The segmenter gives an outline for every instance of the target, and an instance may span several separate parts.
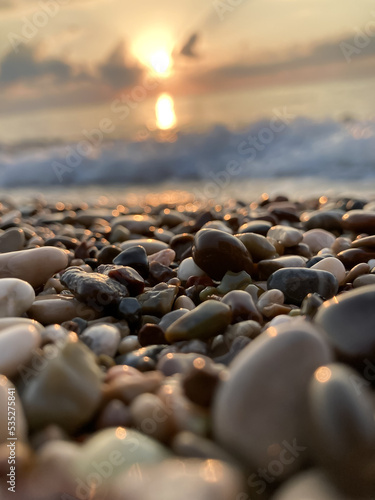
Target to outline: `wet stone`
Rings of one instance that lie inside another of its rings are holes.
[[[371,395],[364,379],[356,372],[345,365],[335,364],[319,367],[312,379],[308,390],[309,406],[309,434],[311,438],[310,447],[314,452],[316,461],[325,468],[332,480],[351,497],[362,498],[369,496],[374,492],[375,481],[371,468],[371,464],[375,464],[375,425]]]
[[[192,367],[188,373],[186,373],[182,381],[182,386],[186,396],[193,402],[201,406],[208,407],[211,405],[214,395],[220,379],[220,371],[214,368],[213,364],[208,363],[202,358],[196,358],[193,363]]]
[[[170,439],[174,432],[174,427],[173,418],[167,407],[161,399],[154,394],[147,393],[143,393],[136,398],[131,404],[130,409],[135,426],[143,431],[145,435],[147,435],[162,442],[166,442]],[[160,415],[163,417],[155,419],[155,415]],[[151,421],[154,425],[144,425]]]
[[[156,364],[159,354],[167,345],[150,345],[152,346],[147,346],[118,357],[116,359],[116,364],[128,365],[138,369],[140,371],[146,371],[155,370]]]
[[[177,277],[177,272],[172,269],[171,268],[156,261],[152,261],[150,265],[150,275],[148,281],[152,284],[156,284],[162,282],[166,282],[173,278]]]
[[[252,233],[259,234],[263,236],[266,236],[268,231],[272,227],[272,223],[268,221],[264,220],[258,220],[256,221],[252,221],[244,224],[239,228],[238,232],[239,234]]]
[[[119,478],[115,485],[113,500],[120,500],[123,496],[124,489],[129,493],[129,498],[143,500],[154,500],[156,491],[161,499],[175,499],[177,490],[179,500],[204,500],[213,499],[217,500],[240,499],[245,490],[241,474],[234,468],[218,460],[183,459],[180,457],[162,461],[154,467],[143,470],[141,463],[139,467],[140,471],[138,475],[134,474]]]
[[[4,278],[0,280],[0,317],[8,317],[21,316],[27,311],[34,301],[35,297],[35,292],[31,285],[25,281],[15,278]]]
[[[129,297],[127,298],[123,298],[120,302],[118,308],[118,312],[121,318],[125,319],[129,324],[130,326],[135,327],[139,326],[141,319],[141,306],[137,299]]]
[[[98,429],[102,429],[110,427],[129,426],[133,423],[129,407],[119,400],[115,399],[108,402],[108,403],[101,412],[96,422],[96,426]]]
[[[306,259],[300,256],[283,256],[273,259],[265,259],[258,264],[258,274],[260,280],[264,280],[268,279],[271,275],[273,273],[279,269],[294,267],[293,268],[299,267],[303,268],[306,267]]]
[[[375,285],[368,285],[346,293],[339,296],[325,303],[319,310],[315,318],[315,323],[326,332],[329,341],[339,357],[348,362],[358,362],[363,363],[366,359],[375,360],[375,338],[373,334],[375,327],[375,311],[374,307],[375,299]]]
[[[118,265],[127,266],[131,267],[137,271],[142,277],[146,279],[149,274],[149,263],[146,252],[143,247],[136,245],[124,250],[113,260],[113,264]]]
[[[131,233],[128,229],[121,225],[116,225],[116,226],[111,232],[111,234],[109,238],[110,243],[114,244],[115,243],[121,243],[125,241],[129,240]]]
[[[354,248],[369,248],[373,250],[375,249],[375,234],[371,236],[361,237],[356,239],[351,243],[351,247]]]
[[[303,233],[297,229],[289,226],[276,225],[270,228],[267,234],[267,236],[275,240],[279,243],[285,247],[292,247],[299,244],[303,238]]]
[[[369,273],[371,269],[369,265],[366,263],[360,263],[353,267],[348,273],[346,277],[346,283],[351,283],[357,278],[363,275],[365,275]]]
[[[342,215],[342,227],[346,230],[351,231],[357,234],[362,233],[366,233],[371,235],[375,234],[375,212],[368,211],[362,210],[352,210]]]
[[[306,231],[303,235],[303,242],[308,245],[310,249],[313,253],[317,253],[323,248],[330,248],[334,244],[335,240],[335,236],[331,233],[323,229],[313,229]]]
[[[202,360],[209,363],[211,362],[210,358],[200,355],[196,353],[169,353],[162,356],[159,360],[157,365],[157,369],[161,371],[164,375],[168,377],[178,373],[187,373],[193,366],[195,359],[204,359]]]
[[[254,469],[268,467],[274,457],[270,452],[273,446],[278,457],[284,443],[292,447],[297,443],[301,450],[306,450],[306,441],[304,431],[303,407],[305,395],[311,377],[317,368],[331,360],[330,352],[319,331],[304,320],[296,320],[292,323],[287,323],[268,329],[248,345],[234,360],[231,366],[229,378],[221,383],[215,397],[213,415],[213,425],[215,438],[221,445]],[[301,451],[295,459],[284,466],[277,479],[284,478],[299,468],[308,457]],[[280,388],[288,387],[288,398],[285,397],[285,391]],[[270,376],[270,366],[275,377]]]
[[[24,231],[20,228],[10,228],[3,233],[0,237],[0,253],[4,253],[22,250],[24,246],[25,242],[25,236]]]
[[[109,245],[104,247],[99,251],[97,258],[99,264],[112,264],[113,260],[121,253],[121,249],[118,247],[113,245]]]
[[[158,285],[151,290],[145,292],[137,297],[142,309],[142,314],[149,314],[158,316],[162,316],[171,311],[172,307],[178,291],[178,289],[176,286],[166,285],[162,287]]]
[[[171,444],[172,449],[178,456],[191,457],[206,459],[222,460],[228,463],[235,463],[234,458],[223,450],[221,447],[211,440],[187,431],[185,431],[177,434],[174,438]]]
[[[272,500],[300,500],[303,498],[310,500],[352,500],[339,491],[336,487],[323,472],[321,469],[309,469],[308,471],[298,474],[280,487],[272,498]]]
[[[193,249],[193,258],[196,264],[212,278],[220,281],[227,271],[239,272],[245,270],[250,276],[254,269],[250,255],[243,243],[235,237],[222,231],[207,229],[201,229],[195,236],[195,243]]]
[[[304,299],[301,305],[301,314],[306,316],[310,318],[313,318],[317,312],[319,308],[323,303],[322,299],[318,294],[314,293],[309,293]]]
[[[0,278],[18,278],[26,281],[36,288],[46,283],[49,278],[66,267],[68,263],[68,257],[65,251],[57,248],[50,247],[46,248],[40,248],[0,254]]]
[[[181,309],[174,310],[164,315],[159,324],[160,328],[162,328],[165,332],[169,326],[184,315],[189,311],[188,309],[180,308]]]
[[[90,305],[93,309],[102,310],[107,306],[119,303],[120,299],[129,296],[129,292],[125,286],[107,276],[97,273],[87,273],[78,268],[70,268],[61,276],[61,283],[65,285],[76,297]]]
[[[176,298],[174,305],[174,309],[186,309],[191,310],[195,308],[195,304],[194,303],[189,297],[183,295]]]
[[[353,280],[353,288],[357,288],[369,285],[374,285],[375,283],[375,274],[366,274],[368,275],[363,275],[358,277]]]
[[[212,300],[208,300],[187,313],[170,325],[166,331],[166,339],[172,343],[180,340],[199,339],[205,339],[223,333],[226,327],[231,323],[232,317],[232,313],[230,307],[225,304]]]
[[[343,264],[345,268],[349,270],[353,267],[361,263],[366,263],[370,260],[375,258],[375,251],[366,251],[370,249],[360,248],[352,248],[343,251],[338,254],[337,257]]]
[[[245,233],[243,234],[236,235],[240,241],[244,244],[252,258],[254,262],[258,262],[264,259],[268,259],[273,258],[277,256],[276,250],[274,246],[266,237],[256,233]]]
[[[136,335],[129,335],[124,338],[121,341],[119,345],[118,350],[119,354],[122,355],[127,354],[133,351],[135,351],[141,348],[141,347],[138,340],[138,336]]]
[[[304,243],[299,243],[298,245],[290,247],[285,248],[284,250],[284,254],[287,255],[298,255],[304,257],[308,259],[312,257],[312,253],[309,247]]]
[[[138,335],[139,344],[143,347],[151,345],[155,345],[160,344],[164,345],[167,343],[165,337],[164,330],[158,325],[148,323],[143,325],[141,329],[139,330]]]
[[[170,240],[170,247],[175,253],[176,257],[175,257],[178,262],[191,256],[191,252],[194,242],[194,235],[187,233],[183,233],[175,236]]]
[[[27,418],[30,425],[33,429],[40,429],[51,423],[56,424],[68,432],[74,432],[91,419],[99,406],[101,398],[101,388],[102,374],[95,362],[95,356],[83,343],[78,340],[75,334],[71,333],[70,340],[60,349],[56,355],[47,361],[43,369],[33,379],[29,380],[22,394],[22,400]]]
[[[338,231],[341,235],[342,229],[342,217],[344,213],[342,210],[321,210],[316,212],[305,213],[301,215],[301,220],[306,230],[317,229],[323,229],[329,232],[332,231]]]
[[[82,447],[81,452],[74,462],[73,469],[77,475],[82,480],[78,484],[85,485],[88,477],[96,477],[97,471],[94,464],[101,464],[110,458],[119,465],[113,467],[113,473],[109,477],[99,476],[101,479],[100,486],[112,484],[116,477],[123,472],[128,470],[134,465],[138,467],[143,464],[156,464],[164,460],[170,456],[170,452],[157,441],[133,429],[119,427],[117,428],[113,427],[101,431],[94,434],[91,438],[86,441]],[[83,490],[79,495],[84,495]]]
[[[126,287],[129,292],[130,296],[136,296],[140,294],[144,291],[145,285],[144,279],[141,276],[136,270],[131,267],[127,266],[116,266],[108,271],[108,276],[113,279],[114,279]]]
[[[0,331],[0,374],[4,375],[7,377],[12,377],[18,374],[20,370],[24,369],[26,364],[29,362],[36,350],[41,345],[41,335],[37,329],[32,325],[20,324],[19,325],[11,326]]]
[[[162,250],[169,248],[167,244],[161,241],[154,239],[136,239],[121,243],[122,250],[126,250],[131,248],[135,246],[139,246],[143,247],[147,254],[147,255],[151,255]]]
[[[86,329],[79,339],[82,341],[97,355],[105,354],[111,357],[114,357],[117,351],[121,338],[119,330],[115,326],[104,324],[97,324],[99,325],[92,326]]]
[[[258,311],[250,294],[242,290],[234,290],[227,293],[222,300],[222,303],[227,304],[231,308],[232,312],[232,323],[237,323],[243,321],[250,320],[261,321],[261,316]]]
[[[331,298],[338,292],[338,282],[334,275],[327,271],[298,268],[290,268],[286,269],[281,269],[272,274],[268,279],[267,284],[269,289],[277,289],[283,292],[287,304],[294,304],[299,306],[308,293],[316,293],[327,300]]]
[[[334,257],[328,257],[318,262],[311,267],[311,269],[325,270],[332,273],[336,278],[339,284],[340,285],[344,283],[346,278],[346,271],[344,266],[340,260]]]
[[[188,257],[182,261],[178,268],[177,273],[177,277],[183,282],[188,281],[190,277],[197,276],[205,276],[206,274],[201,268],[197,266],[192,257]]]
[[[237,273],[228,270],[224,276],[221,281],[217,288],[217,294],[224,295],[229,292],[233,290],[241,290],[245,289],[248,285],[252,283],[252,280],[248,273],[244,271]]]
[[[94,320],[99,312],[88,305],[83,303],[71,296],[57,295],[47,295],[45,296],[38,296],[27,312],[29,317],[45,325],[53,324],[57,322],[61,323],[69,321],[78,316],[85,320]]]
[[[176,256],[176,254],[172,249],[168,248],[169,249],[162,250],[156,253],[149,256],[148,259],[150,263],[155,262],[156,262],[165,266],[170,266],[174,260]]]
[[[229,326],[225,331],[224,336],[224,340],[225,344],[231,345],[234,339],[241,336],[246,337],[253,339],[257,337],[261,333],[261,328],[260,324],[256,321],[252,320],[246,320]]]

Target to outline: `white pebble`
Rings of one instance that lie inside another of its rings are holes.
[[[0,332],[0,373],[8,377],[11,377],[17,374],[18,370],[22,368],[31,358],[41,343],[41,336],[39,332],[34,326],[18,325],[5,329]]]
[[[97,355],[105,354],[111,357],[114,357],[117,351],[121,338],[120,333],[117,327],[111,325],[100,324],[85,329],[80,339],[87,344],[93,352]]]
[[[344,283],[346,278],[346,271],[344,266],[340,260],[334,257],[328,257],[313,265],[310,269],[324,270],[329,272],[335,276],[339,284]]]
[[[258,310],[262,313],[263,313],[264,308],[271,305],[272,304],[278,304],[282,305],[284,302],[284,296],[283,292],[277,289],[273,289],[263,293],[260,297],[258,302],[257,305]]]
[[[178,268],[177,273],[178,278],[182,281],[186,281],[192,276],[204,276],[205,272],[196,265],[192,257],[190,257],[183,260]]]
[[[0,280],[0,317],[22,316],[32,305],[35,299],[35,292],[31,285],[25,281],[15,278],[4,278]]]

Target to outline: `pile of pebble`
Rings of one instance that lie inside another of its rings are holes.
[[[183,205],[164,203],[107,206],[83,203],[49,203],[40,198],[18,205],[4,199],[0,206],[0,497],[27,500],[170,500],[253,500],[369,500],[375,497],[375,203],[368,200],[313,198],[294,203],[285,197],[263,196],[249,205],[236,200],[220,205],[191,202]],[[16,431],[10,438],[8,394],[15,394]],[[15,436],[16,467],[10,475],[10,445]]]

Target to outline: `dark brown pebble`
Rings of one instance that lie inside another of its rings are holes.
[[[358,234],[364,232],[371,235],[375,234],[375,212],[366,211],[362,210],[352,210],[342,215],[342,227],[346,230],[348,230]]]
[[[102,248],[99,252],[97,257],[99,264],[112,264],[112,263],[116,256],[120,254],[122,250],[118,247],[114,245],[107,245]]]
[[[170,248],[175,251],[176,255],[176,261],[179,262],[184,259],[191,256],[193,244],[194,244],[194,235],[186,233],[182,233],[175,236],[170,240]]]
[[[163,345],[167,344],[165,337],[164,331],[159,325],[147,323],[147,324],[143,325],[141,329],[139,330],[138,334],[138,338],[139,342],[142,347],[153,345],[163,344]]]
[[[114,258],[113,264],[132,267],[134,269],[145,279],[149,276],[149,264],[147,255],[145,249],[139,245],[137,245],[123,251]]]
[[[347,270],[351,269],[355,266],[361,263],[367,263],[371,259],[375,259],[375,252],[369,252],[362,248],[350,248],[352,249],[345,250],[339,253],[337,257],[344,265]]]
[[[239,272],[244,270],[251,275],[254,271],[254,267],[249,253],[244,245],[240,240],[229,234],[222,231],[210,229],[201,229],[195,236],[195,243],[193,249],[193,258],[196,264],[213,279],[220,281],[227,271]]]
[[[210,406],[217,386],[220,379],[220,373],[216,370],[202,358],[197,357],[194,361],[192,367],[185,375],[182,382],[182,386],[187,397],[193,402],[201,406],[208,407]]]
[[[155,262],[151,262],[149,270],[150,274],[149,273],[148,281],[151,286],[161,282],[167,282],[171,279],[177,277],[177,272],[169,267],[162,264],[158,262],[154,261]]]
[[[249,233],[254,233],[259,234],[263,236],[266,236],[269,230],[272,226],[272,223],[268,221],[262,220],[260,221],[254,221],[248,222],[244,224],[238,229],[238,233],[240,234]]]
[[[144,280],[141,276],[136,270],[131,267],[127,266],[114,266],[116,267],[108,272],[108,276],[113,279],[126,286],[131,296],[136,296],[144,292],[145,284]]]

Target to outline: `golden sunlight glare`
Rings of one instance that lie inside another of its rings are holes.
[[[160,95],[157,101],[155,109],[156,112],[157,126],[159,129],[166,130],[171,128],[175,126],[176,122],[176,117],[174,109],[174,102],[172,98],[169,94],[165,94]]]
[[[159,50],[150,55],[150,63],[152,67],[157,73],[162,74],[166,73],[168,71],[171,61],[169,54],[164,50]]]

